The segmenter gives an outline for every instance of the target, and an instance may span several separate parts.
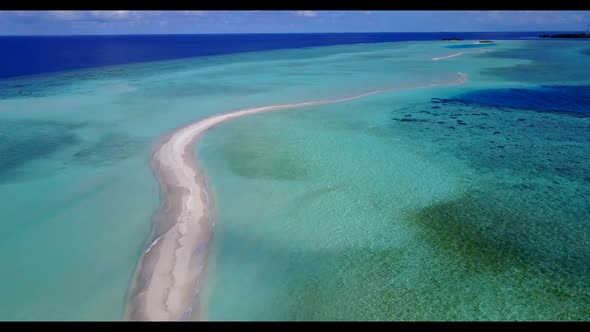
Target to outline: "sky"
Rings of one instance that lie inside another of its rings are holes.
[[[590,21],[590,11],[311,11],[306,11],[0,11],[0,35],[68,35],[91,34],[174,34],[197,33],[280,33],[313,32],[436,32],[485,31],[585,31]]]

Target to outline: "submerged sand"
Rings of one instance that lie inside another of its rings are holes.
[[[198,295],[202,285],[208,247],[213,228],[212,208],[206,176],[197,163],[194,153],[194,144],[207,130],[227,120],[252,114],[284,109],[343,102],[385,92],[461,84],[467,81],[466,74],[458,73],[458,78],[452,81],[408,87],[378,90],[350,97],[253,108],[215,115],[177,129],[161,138],[156,145],[152,158],[152,166],[161,187],[162,205],[155,217],[155,232],[158,236],[145,252],[138,265],[125,316],[127,320],[167,321],[188,320],[191,316],[191,312],[198,304]]]

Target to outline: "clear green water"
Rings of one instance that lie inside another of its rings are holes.
[[[551,163],[572,168],[588,150],[588,118],[530,112],[494,112],[489,116],[461,117],[468,125],[449,126],[438,121],[456,121],[451,114],[482,112],[475,106],[443,105],[438,116],[419,112],[433,109],[431,98],[449,98],[466,91],[488,88],[529,87],[539,84],[588,84],[577,66],[590,62],[580,42],[546,41],[538,42],[504,41],[488,54],[471,53],[438,62],[429,59],[456,53],[441,42],[417,42],[327,47],[266,52],[94,69],[0,83],[0,195],[3,238],[0,242],[1,278],[0,320],[122,320],[127,293],[136,264],[146,246],[159,200],[158,185],[149,168],[149,145],[159,136],[179,126],[216,113],[253,106],[341,97],[382,88],[448,81],[459,71],[470,75],[467,85],[390,93],[344,103],[261,114],[226,123],[209,132],[196,148],[215,190],[218,217],[203,301],[202,318],[215,320],[414,319],[588,319],[590,315],[589,282],[589,186],[584,176],[543,169],[542,153],[558,150]],[[501,128],[504,151],[498,153],[496,135],[476,126]],[[424,117],[425,122],[398,121],[407,115]],[[533,129],[518,123],[520,117],[539,125]],[[541,67],[536,76],[522,74]]]

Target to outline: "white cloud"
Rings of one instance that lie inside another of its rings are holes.
[[[580,22],[584,21],[583,20],[583,16],[581,15],[572,15],[572,17],[575,21]]]
[[[334,11],[336,12],[332,12],[328,15],[333,18],[337,18],[341,17],[345,15],[345,12],[339,11]]]
[[[77,20],[81,18],[82,16],[82,12],[78,11],[53,11],[49,12],[50,17],[60,20]]]
[[[469,16],[477,22],[491,24],[506,26],[533,24],[567,23],[568,19],[564,16],[562,12],[552,11],[489,11],[483,12],[480,11],[476,12],[470,12]],[[570,20],[575,18],[572,17]]]
[[[488,12],[488,16],[490,19],[497,20],[502,20],[503,16],[502,12],[498,11],[490,11]]]
[[[562,12],[546,11],[526,11],[521,13],[520,21],[526,23],[536,23],[540,24],[557,23],[566,23],[570,20],[564,16]]]
[[[37,11],[14,11],[10,12],[6,12],[8,13],[12,13],[17,16],[20,17],[29,17],[36,16],[40,13]]]
[[[119,10],[115,11],[107,10],[96,10],[94,11],[5,11],[0,11],[7,16],[10,15],[15,18],[28,19],[38,19],[58,21],[80,21],[103,22],[148,21],[159,22],[164,18],[188,19],[192,19],[206,15],[207,11],[192,11],[188,10],[184,11],[131,11]]]
[[[106,20],[121,20],[128,19],[130,16],[131,12],[129,11],[90,11],[90,16],[94,18]]]
[[[298,16],[309,17],[314,17],[318,15],[317,11],[312,11],[306,10],[304,11],[295,11],[294,14]]]
[[[190,16],[201,16],[205,15],[205,11],[190,11],[186,10],[188,11],[180,11],[179,13],[183,15]]]

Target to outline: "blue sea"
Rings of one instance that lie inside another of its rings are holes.
[[[379,43],[401,41],[421,41],[455,37],[465,39],[510,39],[533,38],[548,32],[441,32],[439,33],[337,33],[277,34],[223,34],[175,35],[55,36],[0,36],[0,78],[30,75],[101,66],[216,55],[267,50],[365,43]]]
[[[194,318],[211,320],[589,320],[590,314],[590,113],[590,44],[583,40],[546,40],[535,37],[546,32],[510,32],[502,33],[403,33],[123,36],[0,37],[0,262],[0,320],[122,320],[138,260],[153,241],[154,214],[160,207],[160,189],[149,165],[154,142],[174,129],[215,114],[253,107],[346,97],[381,89],[403,89],[340,103],[290,109],[237,118],[209,130],[193,148],[212,189],[215,223],[206,270]],[[469,76],[465,84],[433,87],[432,83],[455,81],[459,72]],[[483,39],[496,41],[492,46],[473,43]],[[463,41],[441,41],[456,36]]]

